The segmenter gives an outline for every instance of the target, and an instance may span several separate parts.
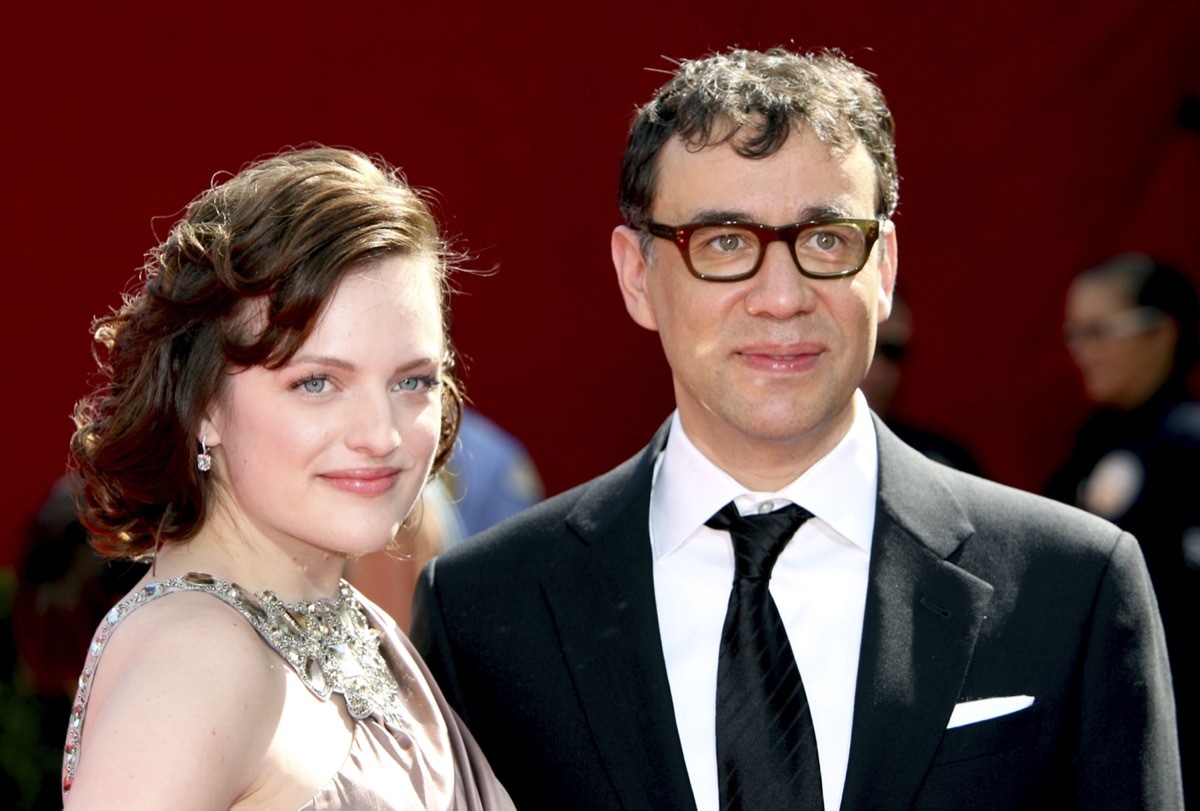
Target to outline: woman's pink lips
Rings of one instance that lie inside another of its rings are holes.
[[[371,468],[340,470],[320,474],[320,477],[334,488],[358,495],[371,496],[382,494],[391,489],[396,482],[400,472],[399,468],[387,467],[385,468]]]

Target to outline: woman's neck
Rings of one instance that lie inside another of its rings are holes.
[[[298,542],[277,542],[246,532],[238,532],[226,522],[213,516],[189,542],[167,544],[159,550],[147,579],[166,579],[181,576],[193,571],[204,572],[253,592],[272,591],[283,601],[314,600],[335,595],[346,564],[345,557]]]

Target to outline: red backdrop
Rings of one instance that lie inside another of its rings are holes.
[[[23,527],[64,467],[72,404],[84,391],[92,365],[87,325],[92,315],[115,305],[146,250],[213,175],[289,145],[317,141],[375,152],[402,166],[413,184],[437,189],[443,221],[490,275],[462,276],[454,323],[472,397],[482,410],[527,442],[553,493],[600,472],[637,450],[672,407],[669,377],[654,335],[640,331],[626,317],[607,259],[618,163],[630,114],[662,81],[667,57],[691,57],[728,46],[838,47],[878,76],[897,116],[901,176],[901,282],[915,315],[914,351],[897,407],[908,419],[939,428],[970,445],[993,478],[1036,490],[1065,452],[1084,407],[1059,337],[1063,291],[1076,271],[1121,249],[1144,248],[1200,273],[1200,137],[1175,121],[1182,99],[1200,94],[1200,4],[1014,0],[989,10],[877,0],[837,5],[764,1],[745,7],[709,0],[470,6],[459,2],[310,4],[294,2],[41,4],[3,11],[4,167],[0,190],[9,366],[0,454],[9,505],[0,518],[0,565],[15,559]]]

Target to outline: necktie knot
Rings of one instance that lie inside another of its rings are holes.
[[[741,516],[734,502],[730,502],[708,520],[705,525],[715,529],[729,531],[732,539],[736,563],[736,573],[739,578],[752,579],[769,579],[774,566],[783,549],[799,528],[813,514],[799,505],[791,504],[770,513]]]

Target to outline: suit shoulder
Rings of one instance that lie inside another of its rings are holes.
[[[1018,555],[1061,553],[1074,557],[1093,555],[1106,559],[1114,549],[1123,531],[1112,523],[1074,507],[1025,491],[953,469],[930,460],[895,440],[891,442],[881,442],[880,493],[883,507],[918,537],[937,537],[952,533],[971,547],[986,546],[1004,555],[1006,550]]]
[[[1107,520],[1070,505],[1024,490],[950,469],[947,473],[962,496],[963,500],[977,515],[1026,526],[1040,526],[1049,529],[1060,529],[1070,534],[1115,536],[1121,532],[1119,527]]]
[[[1115,524],[1082,510],[1042,496],[952,470],[940,472],[974,531],[957,556],[959,562],[990,560],[995,567],[1067,567],[1078,575],[1091,570],[1097,575],[1113,566],[1141,565],[1136,540]]]
[[[547,552],[556,546],[590,532],[608,515],[621,511],[631,500],[643,495],[648,498],[649,470],[653,460],[653,448],[650,447],[608,472],[540,502],[480,533],[440,555],[438,561],[439,569],[497,565],[510,561],[520,561],[524,567],[547,557]]]

